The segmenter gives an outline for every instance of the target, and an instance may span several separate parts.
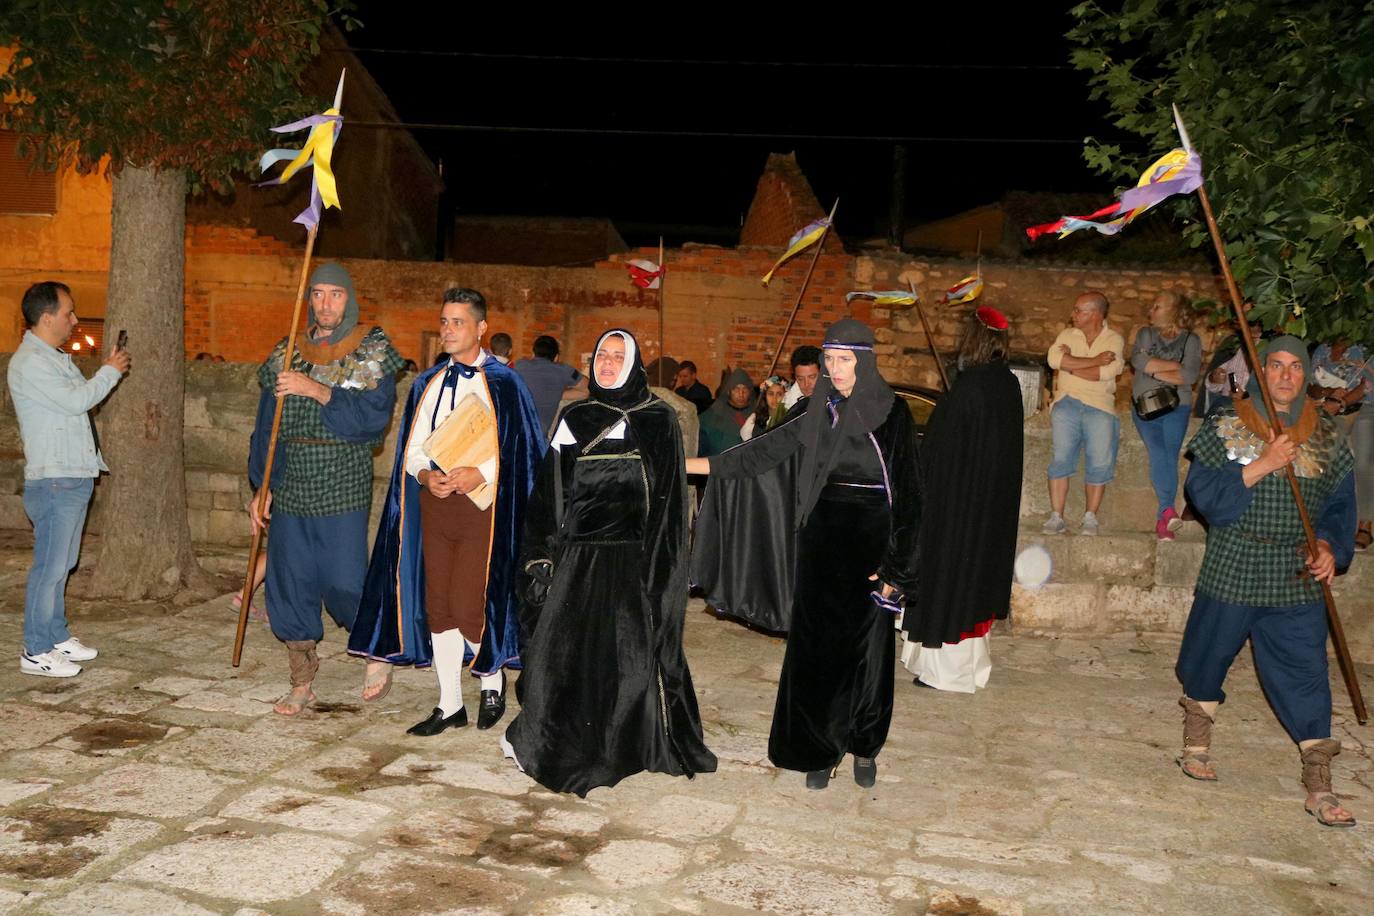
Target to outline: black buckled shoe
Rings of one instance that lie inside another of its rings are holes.
[[[437,735],[450,728],[459,728],[468,726],[468,719],[465,706],[452,715],[445,718],[441,709],[436,707],[428,718],[407,729],[406,734],[425,737]]]
[[[476,726],[478,730],[490,729],[503,717],[506,707],[505,695],[506,679],[503,669],[501,675],[502,690],[481,690],[480,695],[478,716]]]

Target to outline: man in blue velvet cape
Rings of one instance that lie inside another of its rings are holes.
[[[417,377],[411,388],[398,436],[393,471],[349,647],[350,653],[371,659],[363,699],[379,699],[388,689],[392,664],[433,665],[439,678],[440,702],[430,717],[409,730],[424,737],[467,723],[458,674],[465,660],[471,673],[482,678],[478,728],[491,728],[505,710],[503,668],[519,668],[520,638],[516,577],[525,506],[546,446],[533,400],[520,375],[492,358],[479,344],[486,331],[486,302],[478,291],[457,288],[446,291],[440,315],[440,341],[447,357]],[[478,468],[457,468],[446,474],[428,461],[419,447],[459,401],[471,393],[495,414],[499,456]],[[479,510],[465,494],[486,483],[495,483],[495,500],[487,510]]]

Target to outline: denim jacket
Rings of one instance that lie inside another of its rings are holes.
[[[25,480],[61,477],[97,477],[101,471],[110,471],[96,447],[88,411],[100,403],[119,382],[122,375],[113,366],[104,365],[91,379],[86,379],[73,363],[70,355],[46,344],[30,330],[26,332],[8,367],[8,385],[19,423],[25,451]]]

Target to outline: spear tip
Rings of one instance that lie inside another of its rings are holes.
[[[1180,138],[1181,143],[1185,151],[1190,154],[1194,152],[1191,143],[1176,102],[1172,106],[1176,128]]]
[[[341,110],[341,107],[346,70],[345,67],[341,72],[335,95],[333,107],[337,110]]]

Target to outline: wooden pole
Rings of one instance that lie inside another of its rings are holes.
[[[1246,318],[1239,290],[1234,279],[1205,187],[1200,185],[1197,191],[1232,302],[1240,335],[1253,371],[1275,436],[1283,434],[1284,430],[1278,417]],[[1320,586],[1326,608],[1331,638],[1338,662],[1358,724],[1366,725],[1368,717],[1361,690],[1329,583],[1321,581]],[[1317,541],[1311,520],[1300,491],[1296,475],[1290,462],[1284,469],[1301,520],[1309,554],[1317,556]]]
[[[1204,182],[1196,190],[1209,230],[1233,307],[1239,334],[1252,368],[1275,438],[1285,432],[1278,417],[1250,329],[1239,288],[1234,278]],[[1320,585],[1327,613],[1331,639],[1358,724],[1366,725],[1368,717],[1361,691],[1329,583],[1323,581]],[[1284,469],[1302,523],[1309,556],[1317,556],[1317,541],[1311,519],[1301,493],[1295,472],[1290,462]],[[1192,150],[1176,106],[1175,117],[1185,149]]]
[[[232,665],[237,668],[240,664],[250,608],[254,576],[264,528],[255,527],[251,542],[232,657]],[[317,233],[317,225],[308,229],[307,241],[290,329],[283,358],[282,372],[290,370],[294,358],[296,338],[309,275],[309,268]],[[267,500],[284,405],[284,397],[277,397],[267,450],[263,476],[258,495],[258,516],[266,523]]]
[[[659,271],[658,301],[659,341],[659,353],[657,375],[658,387],[663,387],[663,366],[667,351],[665,343],[665,297],[666,271],[663,236],[660,236],[659,257],[658,265]]]
[[[913,282],[908,281],[914,299],[914,303],[929,345],[932,356],[935,362],[942,386],[942,390],[946,392],[950,391],[950,383],[943,360],[938,351],[934,339],[933,334]]]
[[[829,221],[815,245],[815,251],[807,271],[785,328],[776,348],[772,361],[764,376],[765,380],[772,375],[782,351],[785,342],[789,334],[818,261],[838,207],[837,198],[829,215]]]

